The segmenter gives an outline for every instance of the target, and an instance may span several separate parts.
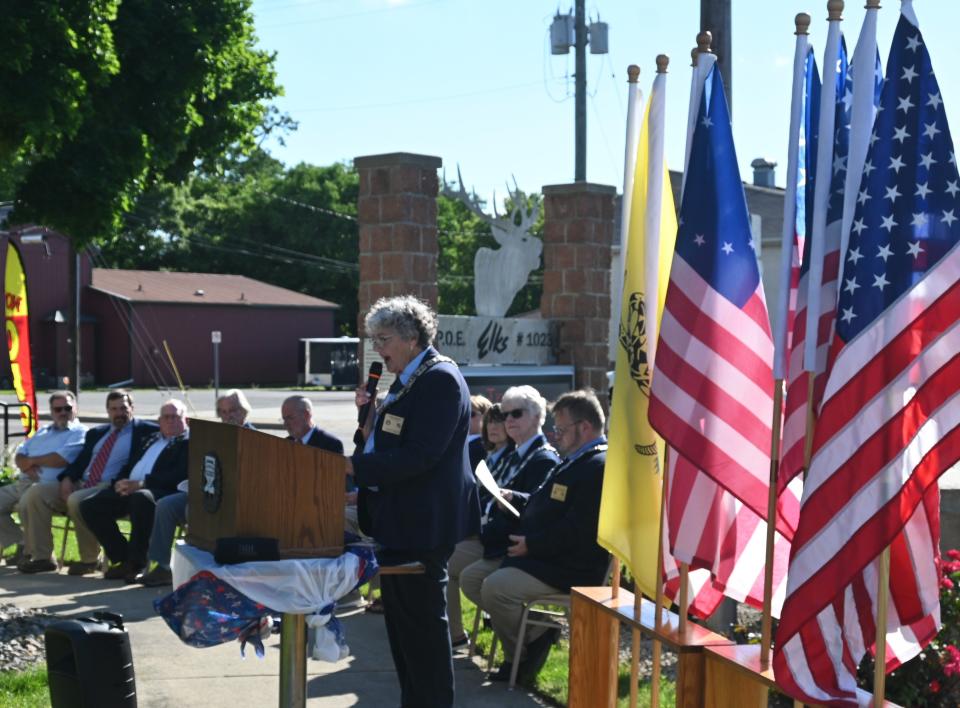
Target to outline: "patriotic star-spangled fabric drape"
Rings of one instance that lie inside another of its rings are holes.
[[[710,613],[723,594],[758,606],[762,603],[766,511],[770,456],[772,404],[772,338],[720,74],[714,66],[706,76],[698,103],[683,194],[680,223],[661,325],[650,403],[650,423],[671,447],[666,518],[669,552],[676,560],[711,572],[710,581],[692,589],[691,611],[702,616]],[[775,586],[783,585],[787,556],[784,538],[778,534]],[[677,583],[666,562],[668,596],[675,593]]]
[[[793,542],[786,598],[777,635],[774,664],[777,683],[789,694],[806,702],[856,706],[855,668],[876,638],[877,557],[890,546],[890,607],[886,628],[888,672],[920,651],[939,629],[939,476],[960,459],[960,386],[960,178],[938,85],[911,4],[905,1],[893,41],[853,223],[844,268],[836,332],[797,533]]]

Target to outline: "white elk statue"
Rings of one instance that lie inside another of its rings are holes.
[[[504,215],[497,214],[495,200],[493,218],[484,213],[476,193],[467,193],[458,167],[459,191],[454,191],[445,186],[443,193],[447,196],[459,199],[476,215],[489,224],[494,238],[501,248],[495,250],[484,247],[478,248],[474,262],[474,291],[476,312],[479,316],[501,317],[505,315],[516,295],[527,283],[530,273],[539,268],[542,251],[542,242],[528,232],[538,218],[539,206],[528,211],[525,198],[514,180],[514,190],[508,189],[514,208]]]

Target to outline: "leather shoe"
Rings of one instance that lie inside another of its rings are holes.
[[[526,659],[521,662],[518,673],[518,680],[526,684],[532,684],[548,658],[551,647],[560,638],[560,628],[550,628],[526,646]]]
[[[74,562],[69,564],[68,571],[68,575],[73,576],[84,576],[96,572],[99,568],[100,565],[98,561],[88,563],[84,562]]]
[[[126,561],[109,567],[103,574],[104,579],[112,580],[119,579],[132,581],[143,570],[142,566],[136,565]]]
[[[496,682],[508,682],[510,677],[512,667],[512,663],[508,661],[504,661],[500,666],[497,671],[489,674],[487,678],[489,681]]]
[[[24,548],[22,544],[17,544],[13,554],[5,558],[5,564],[8,566],[19,566],[25,559]]]
[[[172,585],[172,573],[171,569],[157,566],[148,572],[142,573],[138,575],[130,582],[140,584],[147,587],[158,587],[168,585]]]
[[[57,571],[57,564],[48,559],[33,559],[21,562],[18,566],[18,570],[23,573],[29,574],[45,572]]]

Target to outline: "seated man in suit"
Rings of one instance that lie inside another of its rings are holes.
[[[608,554],[596,541],[606,450],[603,410],[593,391],[579,390],[562,395],[552,407],[556,434],[555,443],[564,458],[549,474],[541,486],[532,495],[504,492],[510,503],[522,509],[518,532],[509,536],[511,542],[501,566],[483,579],[478,596],[472,586],[463,585],[464,591],[477,605],[490,614],[493,627],[503,646],[505,661],[491,680],[508,681],[514,654],[521,651],[520,680],[530,684],[545,662],[551,646],[559,636],[559,628],[529,627],[523,648],[515,645],[524,603],[542,596],[566,592],[576,585],[596,586],[602,583],[608,564]]]
[[[57,474],[81,453],[87,427],[74,419],[78,408],[73,393],[69,391],[54,391],[49,398],[51,423],[41,428],[17,448],[14,463],[20,471],[16,481],[0,487],[0,549],[16,543],[16,553],[6,561],[8,565],[17,565],[24,560],[23,542],[24,538],[22,529],[12,517],[23,494],[36,483],[56,481]]]
[[[113,565],[104,572],[104,579],[122,579],[129,583],[135,582],[135,577],[146,567],[148,545],[153,525],[156,502],[163,497],[175,493],[178,485],[187,478],[189,433],[185,406],[180,400],[172,399],[160,407],[159,432],[146,441],[138,462],[123,472],[113,485],[82,501],[80,511],[89,528],[103,547]],[[120,531],[115,520],[129,515],[131,527],[129,542]]]
[[[69,575],[83,575],[94,572],[98,566],[99,545],[95,537],[87,527],[79,511],[80,502],[110,486],[120,473],[137,462],[145,441],[158,430],[158,425],[134,417],[134,404],[130,393],[120,389],[109,392],[106,401],[107,412],[111,422],[88,430],[85,435],[83,448],[79,456],[57,476],[57,481],[34,484],[21,498],[19,509],[25,533],[25,553],[31,558],[18,566],[21,572],[32,573],[56,570],[56,564],[52,561],[53,543],[51,525],[53,513],[67,513],[74,524],[81,561],[70,565]]]
[[[313,406],[309,399],[301,395],[293,395],[284,400],[281,409],[281,413],[284,427],[288,434],[288,439],[338,454],[343,454],[343,445],[341,441],[315,425],[313,418]]]
[[[177,485],[177,491],[158,499],[155,508],[153,525],[147,555],[148,562],[153,566],[134,578],[134,582],[149,587],[158,587],[172,584],[171,553],[178,525],[184,526],[187,520],[188,484],[186,479]],[[216,403],[216,414],[222,423],[255,429],[247,419],[252,409],[248,399],[240,389],[230,389],[221,394]]]

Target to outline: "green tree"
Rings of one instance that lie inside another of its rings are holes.
[[[35,0],[4,4],[4,39],[0,55],[0,157],[4,174],[0,184],[13,185],[14,212],[10,220],[42,223],[72,235],[78,245],[117,234],[122,217],[145,189],[159,182],[179,183],[197,167],[211,166],[228,151],[249,152],[263,132],[290,125],[287,119],[270,110],[266,102],[279,94],[271,55],[256,49],[249,0]]]
[[[356,332],[358,276],[358,239],[355,219],[358,184],[357,173],[341,163],[325,167],[301,164],[288,168],[259,148],[248,158],[227,160],[213,172],[197,172],[183,186],[159,185],[142,195],[127,221],[122,236],[104,245],[99,263],[110,267],[240,274],[340,304],[337,320],[341,333]]]

